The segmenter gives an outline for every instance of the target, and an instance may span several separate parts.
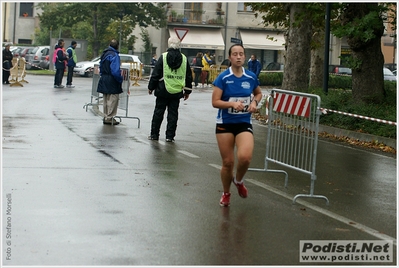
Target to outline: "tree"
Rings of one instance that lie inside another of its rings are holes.
[[[345,3],[340,5],[340,16],[332,23],[332,30],[335,35],[339,37],[347,37],[347,41],[352,53],[348,63],[352,69],[352,96],[356,102],[371,103],[380,103],[385,97],[383,72],[384,58],[381,49],[381,38],[384,32],[384,25],[383,23],[386,18],[387,4],[369,3]]]
[[[331,33],[340,38],[346,37],[352,53],[349,62],[352,72],[352,95],[356,102],[371,103],[377,103],[382,101],[385,94],[384,90],[383,69],[384,59],[381,50],[381,37],[384,32],[384,21],[390,20],[394,30],[396,30],[396,3],[333,3],[331,10]],[[283,87],[294,91],[295,83],[303,87],[303,78],[297,73],[291,76],[292,72],[300,72],[299,68],[289,67],[297,64],[290,61],[299,59],[299,55],[307,57],[308,47],[302,44],[303,51],[294,48],[291,52],[297,51],[298,55],[290,55],[290,46],[295,45],[296,34],[300,30],[292,28],[297,26],[304,27],[311,20],[313,41],[311,46],[316,52],[317,45],[321,44],[324,18],[324,4],[314,3],[304,4],[300,7],[287,3],[248,3],[256,13],[255,17],[262,13],[263,24],[285,28],[289,36],[294,38],[286,40],[287,56],[283,83]],[[312,53],[312,70],[322,72],[320,53]],[[304,38],[310,38],[305,30],[302,34]],[[311,74],[312,86],[318,85],[320,81],[313,83]],[[320,41],[316,42],[316,37],[320,37]],[[302,70],[306,71],[304,65]],[[307,64],[304,60],[302,64]],[[295,22],[291,23],[294,18]]]
[[[282,87],[288,90],[303,91],[308,89],[310,82],[312,87],[322,86],[322,81],[321,79],[323,70],[322,66],[323,62],[321,55],[324,42],[323,26],[324,4],[314,3],[309,4],[299,3],[248,3],[255,12],[255,18],[260,15],[265,25],[272,25],[276,28],[281,28],[285,30],[286,47],[285,68]]]
[[[74,2],[68,3],[40,3],[39,5],[43,12],[39,16],[41,27],[49,29],[71,29],[70,34],[74,34],[75,30],[80,33],[79,29],[87,29],[87,26],[83,26],[82,23],[90,25],[90,31],[85,31],[83,36],[75,36],[75,38],[83,39],[87,39],[93,51],[93,56],[99,55],[100,50],[108,46],[110,37],[118,39],[119,33],[119,27],[110,27],[113,23],[122,21],[123,25],[123,33],[122,31],[123,40],[132,42],[136,39],[128,37],[137,25],[144,27],[153,26],[157,28],[162,27],[166,25],[166,13],[164,7],[165,3],[156,4],[148,2],[112,2],[106,3]],[[76,26],[81,27],[76,30]]]
[[[287,90],[300,91],[307,91],[309,84],[309,78],[310,58],[312,27],[311,20],[305,17],[301,18],[302,14],[306,14],[304,4],[291,3],[293,4],[286,4],[289,11],[289,27],[286,36],[286,56],[284,71],[284,77],[282,87]]]

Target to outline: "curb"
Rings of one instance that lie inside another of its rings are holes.
[[[395,149],[396,151],[397,147],[397,140],[395,139],[372,135],[370,134],[357,132],[338,128],[336,128],[324,125],[319,125],[319,133],[324,132],[340,137],[341,136],[348,137],[350,138],[368,142],[377,141]]]

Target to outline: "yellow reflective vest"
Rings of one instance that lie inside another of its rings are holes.
[[[166,57],[168,52],[164,52],[166,53],[163,53],[163,70],[165,87],[168,92],[172,94],[174,94],[182,92],[183,88],[185,85],[186,72],[187,64],[187,60],[186,56],[182,53],[182,63],[180,67],[176,71],[172,71],[172,69],[168,66]]]

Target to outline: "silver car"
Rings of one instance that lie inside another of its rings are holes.
[[[387,68],[385,66],[383,69],[384,76],[384,80],[389,81],[395,81],[397,80],[395,74]]]
[[[80,75],[80,76],[91,77],[93,76],[94,65],[97,64],[99,64],[100,60],[100,56],[95,58],[90,61],[87,61],[77,62],[75,67],[74,68],[74,73]]]
[[[41,67],[39,65],[42,60],[42,58],[47,56],[48,54],[49,56],[50,46],[38,46],[34,48],[30,54],[26,54],[25,56],[26,64],[26,69],[37,69]]]
[[[76,65],[74,69],[74,73],[80,75],[80,76],[91,77],[93,76],[94,65],[100,63],[100,56],[95,58],[90,61],[84,61],[76,63]],[[134,55],[126,54],[119,54],[121,63],[121,67],[128,68],[130,68],[130,63],[137,62],[140,66],[142,63],[138,56]],[[144,70],[142,67],[142,75],[144,75]]]

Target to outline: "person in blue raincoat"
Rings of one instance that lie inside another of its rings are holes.
[[[262,67],[261,63],[257,60],[256,55],[252,54],[250,60],[248,62],[248,70],[254,73],[259,79],[259,75],[261,71]]]
[[[123,78],[121,74],[120,63],[119,50],[118,52],[119,43],[116,39],[112,39],[110,43],[109,47],[104,50],[101,57],[100,64],[100,79],[98,84],[97,91],[98,92],[103,94],[103,111],[104,115],[103,124],[114,125],[120,124],[114,117],[117,113],[118,106],[119,100],[119,94],[123,93],[122,86]]]

